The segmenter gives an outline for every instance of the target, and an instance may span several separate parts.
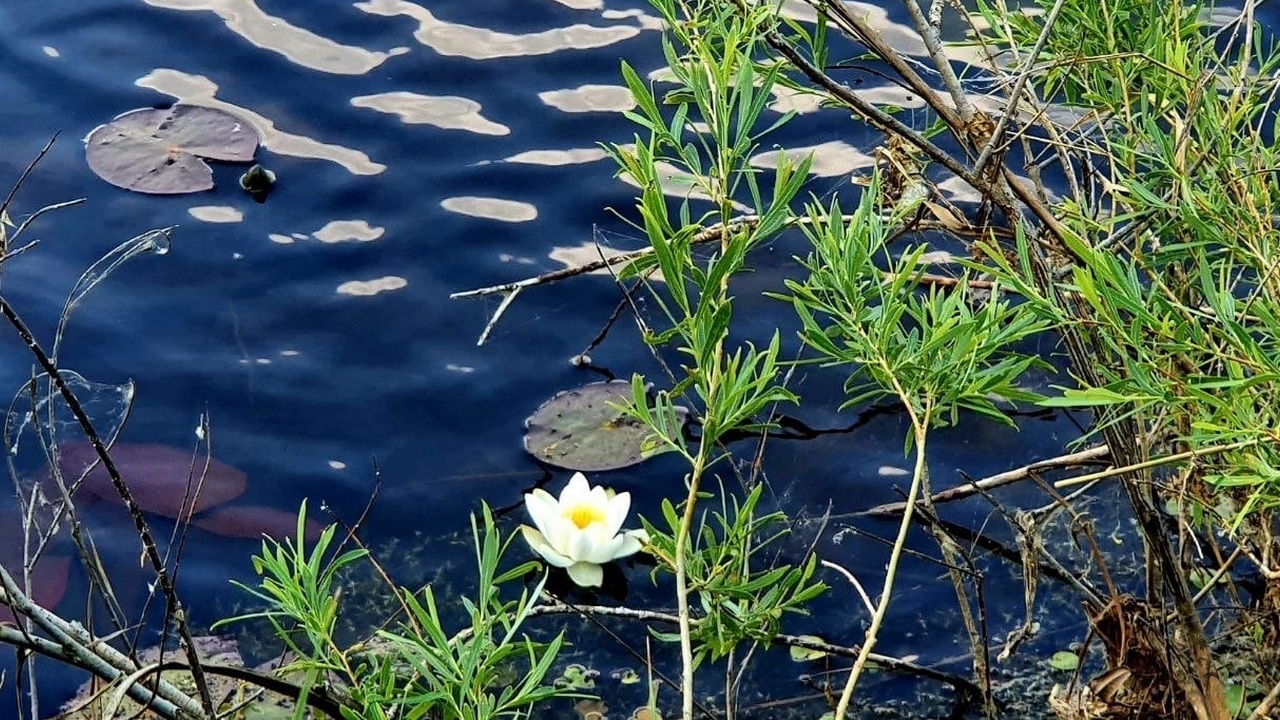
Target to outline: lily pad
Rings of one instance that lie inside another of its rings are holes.
[[[232,505],[216,508],[194,517],[193,524],[197,527],[224,537],[237,538],[260,539],[264,536],[280,541],[294,538],[297,533],[297,512],[289,512],[269,507]],[[305,541],[313,542],[320,537],[325,527],[318,521],[307,517],[304,528]]]
[[[184,517],[194,504],[194,513],[222,505],[240,496],[247,487],[247,476],[241,471],[210,457],[206,469],[205,456],[187,449],[153,444],[133,444],[119,443],[110,450],[111,457],[138,504],[144,511],[175,519]],[[59,465],[65,480],[72,483],[99,459],[92,445],[84,442],[66,442],[60,445]],[[98,499],[115,502],[122,502],[104,466],[99,463],[85,477],[82,491]]]
[[[616,380],[589,384],[559,393],[543,404],[526,421],[525,449],[543,462],[557,467],[586,472],[613,470],[637,464],[656,453],[646,448],[645,442],[650,434],[649,428],[619,410],[617,406],[629,403],[633,396],[630,382]],[[687,412],[682,408],[676,408],[682,423]]]
[[[68,587],[71,567],[71,557],[46,551],[31,570],[31,598],[37,604],[47,609],[54,608],[64,596]],[[0,507],[0,562],[22,585],[23,551],[23,515],[17,507],[5,505]],[[13,614],[8,607],[0,605],[0,623],[13,622]]]
[[[93,130],[86,139],[86,156],[89,166],[99,177],[121,188],[151,194],[180,194],[207,190],[213,187],[212,170],[203,159],[233,162],[252,162],[258,146],[258,135],[249,123],[236,115],[217,109],[186,105],[177,105],[168,109],[147,108],[130,111]]]

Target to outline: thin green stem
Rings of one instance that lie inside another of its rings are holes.
[[[840,697],[835,712],[835,720],[844,720],[857,682],[871,656],[891,603],[892,591],[907,538],[914,516],[917,500],[927,481],[926,442],[931,410],[926,408],[923,417],[918,417],[909,403],[907,407],[912,423],[916,454],[912,481],[906,500],[907,505],[900,523],[887,567],[883,588],[863,643]]]
[[[675,563],[677,606],[682,666],[681,685],[683,720],[692,720],[694,695],[693,690],[693,659],[686,558],[688,540],[692,529],[701,477],[705,467],[705,452],[700,448],[690,472],[688,493],[676,542]]]

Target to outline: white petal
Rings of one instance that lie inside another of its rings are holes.
[[[596,486],[591,488],[588,494],[589,501],[592,506],[603,510],[607,508],[610,502],[610,497],[603,486]]]
[[[570,536],[568,546],[564,548],[565,554],[578,561],[588,561],[593,554],[595,549],[599,544],[593,535],[577,530],[576,526]]]
[[[584,475],[580,472],[576,472],[570,479],[568,483],[562,491],[559,497],[559,504],[564,507],[570,507],[578,503],[581,499],[586,497],[590,491],[589,485]]]
[[[603,571],[600,565],[586,562],[580,562],[570,565],[567,569],[568,573],[572,581],[576,584],[582,587],[598,587],[602,584],[603,576]]]
[[[600,563],[608,562],[620,556],[618,553],[627,541],[627,537],[623,535],[617,535],[602,542],[598,542],[594,544],[589,555],[581,559],[589,562]]]
[[[573,535],[578,532],[576,527],[566,518],[558,514],[548,520],[548,526],[545,533],[549,545],[566,557],[571,556],[573,543]]]
[[[611,559],[617,559],[631,555],[639,551],[648,541],[648,534],[644,529],[628,530],[620,536],[624,539]]]
[[[572,560],[555,551],[546,541],[544,536],[537,529],[521,524],[521,530],[525,540],[535,552],[541,556],[550,564],[557,567],[567,567],[573,564]]]
[[[551,529],[550,520],[558,516],[560,512],[557,502],[549,493],[539,488],[524,496],[526,509],[535,525],[545,534]]]
[[[608,504],[605,523],[607,534],[611,537],[619,533],[629,511],[630,505],[630,496],[627,491],[616,495],[610,499]]]

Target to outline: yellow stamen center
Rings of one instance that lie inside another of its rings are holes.
[[[600,509],[593,506],[584,504],[575,506],[567,510],[566,515],[573,524],[579,529],[584,529],[594,522],[602,522],[606,519]]]

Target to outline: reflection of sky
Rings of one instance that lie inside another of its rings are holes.
[[[402,289],[407,286],[408,282],[405,278],[397,276],[384,276],[384,277],[367,280],[353,280],[345,282],[337,287],[336,292],[341,295],[358,296],[371,296]]]
[[[477,218],[486,218],[506,222],[528,222],[536,219],[538,215],[537,208],[530,203],[500,198],[469,196],[459,196],[443,199],[440,204],[446,211]]]
[[[401,91],[356,97],[352,98],[351,104],[356,107],[369,108],[382,112],[396,115],[407,124],[426,124],[445,129],[458,129],[485,135],[508,135],[511,128],[483,117],[480,104],[472,99],[454,96],[430,96]]]
[[[207,77],[185,73],[177,70],[160,68],[138,79],[136,85],[171,96],[175,101],[225,110],[246,119],[260,134],[262,146],[278,154],[306,158],[327,160],[341,165],[354,174],[363,175],[379,174],[386,166],[372,161],[363,152],[338,145],[325,143],[302,135],[290,133],[277,129],[274,121],[254,111],[216,98],[218,87]]]
[[[480,59],[535,56],[573,49],[588,49],[604,47],[637,36],[639,28],[623,25],[601,26],[578,24],[526,34],[511,34],[474,26],[440,20],[424,6],[403,0],[369,0],[355,3],[356,7],[370,14],[386,16],[405,15],[417,21],[419,26],[413,37],[440,55]]]
[[[378,67],[390,57],[407,52],[407,48],[400,47],[387,52],[370,51],[363,48],[345,45],[291,24],[279,17],[269,15],[259,8],[253,0],[144,0],[150,5],[161,8],[191,11],[211,11],[224,21],[230,30],[256,46],[283,55],[291,62],[300,66],[329,73],[355,75],[364,74]]]
[[[243,213],[236,207],[220,205],[202,205],[189,208],[188,213],[194,218],[203,222],[214,223],[234,223],[243,221]]]
[[[620,112],[632,109],[636,105],[629,89],[623,86],[609,85],[584,85],[576,88],[540,92],[538,97],[547,105],[563,112]]]

